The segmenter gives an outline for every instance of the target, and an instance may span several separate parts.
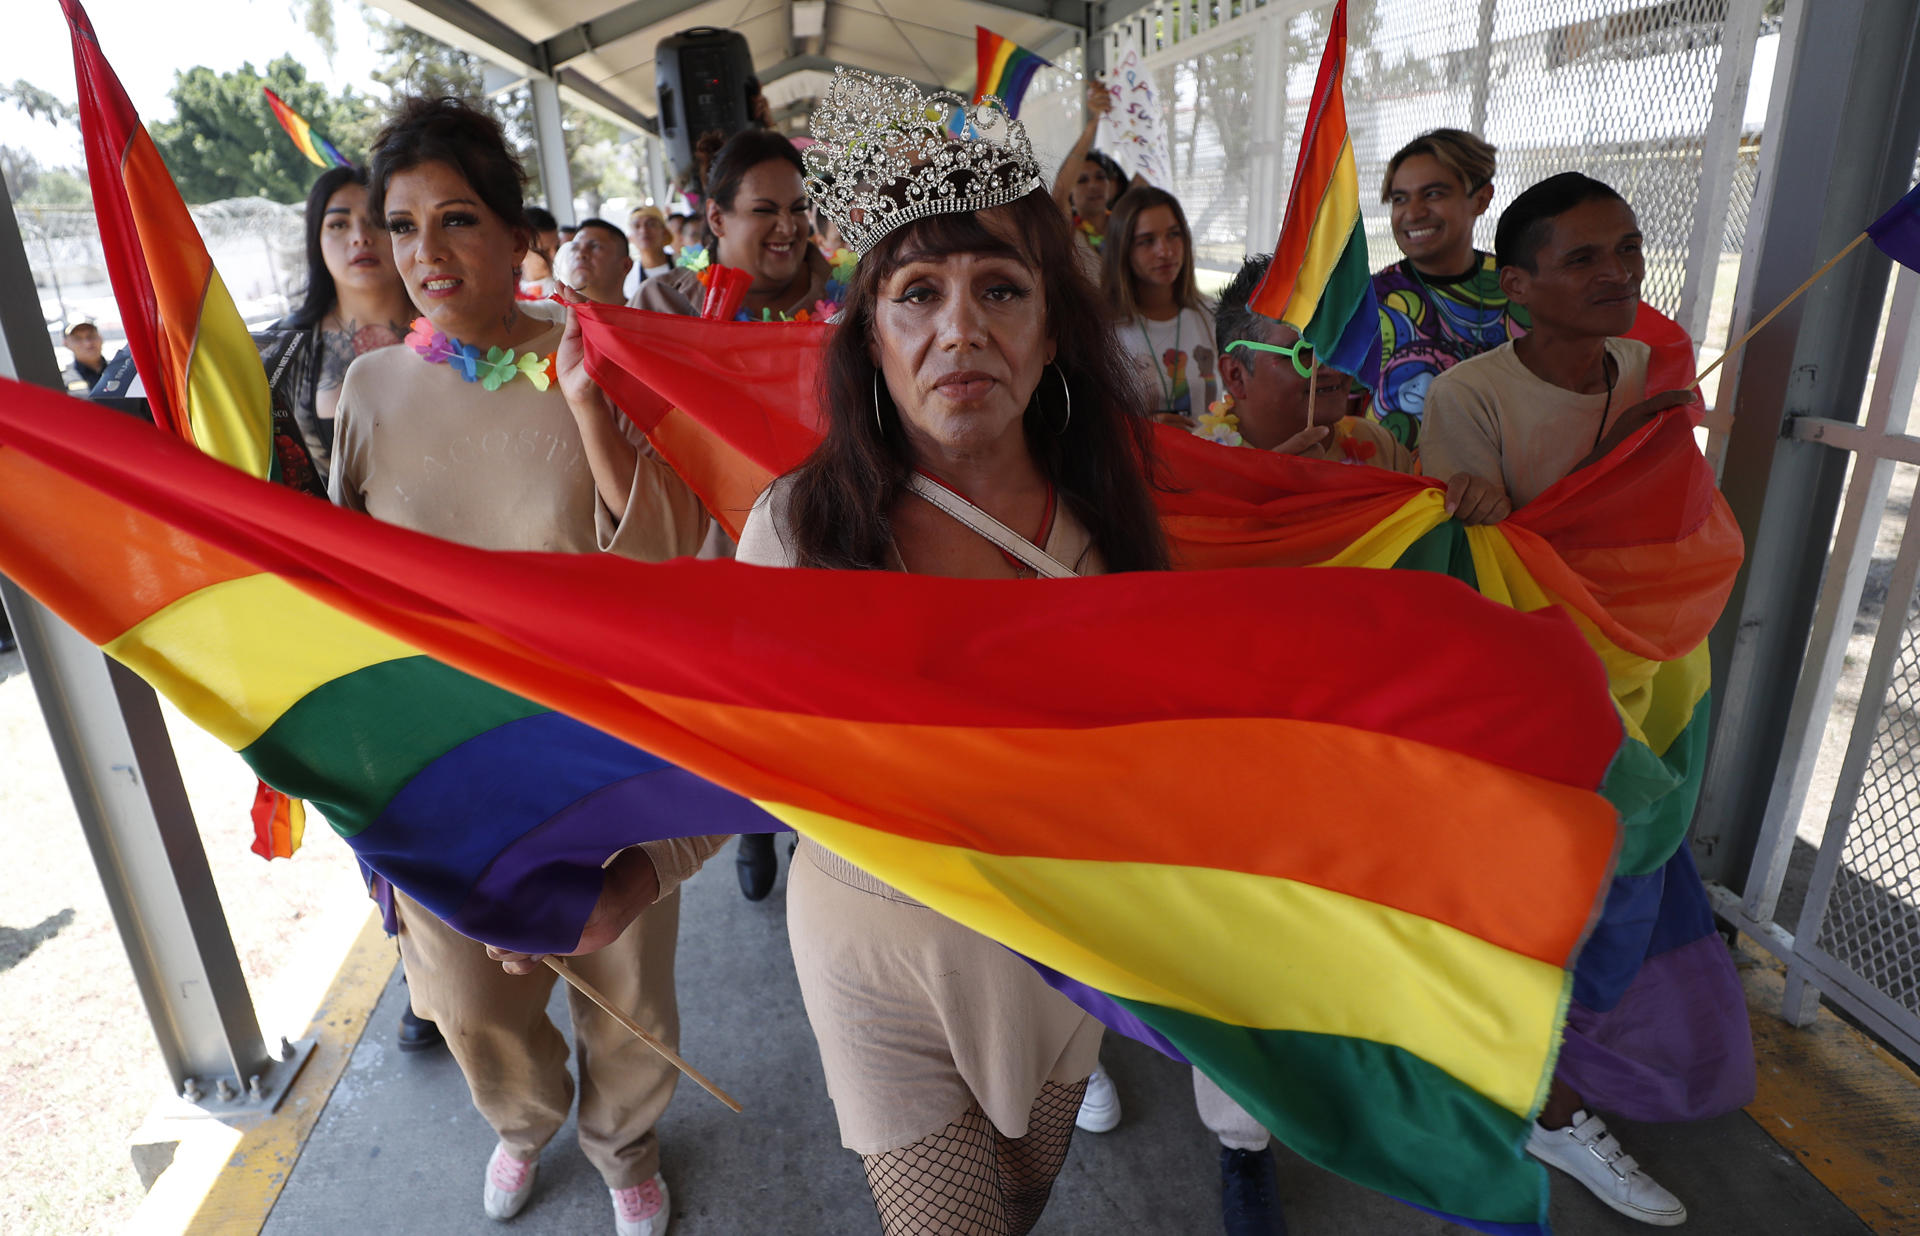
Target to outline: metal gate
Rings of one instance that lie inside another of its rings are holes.
[[[1495,202],[1481,220],[1476,242],[1490,250],[1497,214],[1520,191],[1548,175],[1574,168],[1610,182],[1633,203],[1646,235],[1648,301],[1681,321],[1696,339],[1722,338],[1737,256],[1752,195],[1759,129],[1746,105],[1759,42],[1779,26],[1758,0],[1350,0],[1347,102],[1372,263],[1378,269],[1400,258],[1376,194],[1388,157],[1417,133],[1447,124],[1480,132],[1500,148]],[[1331,12],[1331,0],[1152,0],[1107,28],[1099,62],[1112,66],[1128,49],[1137,52],[1167,104],[1171,152],[1199,266],[1234,271],[1247,252],[1264,252],[1276,236]],[[1720,315],[1711,321],[1717,284],[1723,289]]]
[[[1920,1058],[1920,595],[1920,507],[1915,491],[1920,472],[1920,425],[1913,421],[1916,380],[1920,372],[1920,274],[1900,268],[1883,329],[1881,354],[1863,425],[1815,417],[1795,418],[1790,436],[1853,454],[1852,467],[1808,649],[1792,704],[1786,750],[1768,800],[1761,836],[1743,894],[1710,884],[1719,911],[1774,951],[1789,967],[1784,1016],[1796,1025],[1810,1021],[1821,993],[1911,1057]],[[1782,894],[1804,885],[1804,899],[1790,926],[1782,920]]]

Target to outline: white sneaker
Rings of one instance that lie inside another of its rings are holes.
[[[1089,1077],[1083,1099],[1075,1120],[1076,1126],[1081,1130],[1092,1133],[1104,1133],[1116,1127],[1121,1117],[1121,1104],[1114,1084],[1103,1068],[1096,1068]]]
[[[522,1161],[512,1156],[502,1143],[494,1149],[488,1163],[483,1198],[484,1211],[493,1220],[507,1220],[518,1214],[531,1198],[538,1160]]]
[[[637,1186],[610,1190],[615,1213],[617,1236],[662,1236],[666,1232],[670,1217],[670,1199],[662,1174],[656,1173],[651,1179]]]
[[[1654,1226],[1678,1226],[1687,1218],[1685,1207],[1674,1195],[1652,1179],[1607,1131],[1602,1118],[1577,1110],[1566,1128],[1549,1130],[1535,1122],[1531,1128],[1527,1148],[1535,1158],[1574,1177],[1605,1204],[1620,1213]]]

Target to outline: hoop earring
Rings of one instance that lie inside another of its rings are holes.
[[[873,376],[873,409],[877,432],[883,440],[885,433],[880,410],[878,392],[878,370],[876,369]]]
[[[1071,391],[1062,369],[1056,364],[1051,365],[1059,377],[1061,382],[1065,399],[1066,415],[1061,425],[1055,432],[1057,436],[1064,435],[1071,421]]]

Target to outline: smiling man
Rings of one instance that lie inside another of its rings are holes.
[[[1392,156],[1382,186],[1382,202],[1390,207],[1393,236],[1405,258],[1373,275],[1373,283],[1382,318],[1382,375],[1374,400],[1375,417],[1406,446],[1418,447],[1428,388],[1433,380],[1455,364],[1522,335],[1527,321],[1501,290],[1494,255],[1475,249],[1472,230],[1492,200],[1496,149],[1476,135],[1456,129],[1437,129],[1417,137]]]
[[[1496,233],[1496,253],[1503,292],[1532,316],[1529,334],[1454,367],[1432,382],[1422,443],[1422,465],[1430,477],[1463,474],[1502,486],[1513,508],[1523,507],[1565,476],[1600,460],[1662,411],[1693,400],[1689,390],[1645,398],[1650,347],[1622,336],[1635,324],[1644,272],[1641,231],[1632,208],[1612,187],[1570,171],[1526,189],[1502,214]],[[1683,1203],[1644,1172],[1567,1082],[1557,1074],[1527,1146],[1532,1155],[1572,1176],[1614,1210],[1658,1227],[1678,1225],[1687,1217]],[[1495,523],[1505,512],[1462,512],[1466,523]]]
[[[1421,449],[1423,469],[1430,477],[1463,474],[1502,484],[1513,508],[1523,507],[1564,476],[1603,457],[1659,412],[1690,400],[1688,391],[1645,398],[1649,345],[1623,337],[1635,323],[1644,271],[1641,233],[1633,209],[1612,187],[1575,172],[1550,177],[1522,193],[1502,215],[1495,240],[1502,290],[1533,319],[1529,334],[1449,369],[1430,386]]]

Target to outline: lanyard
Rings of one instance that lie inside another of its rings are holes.
[[[1162,411],[1173,411],[1174,396],[1173,383],[1167,373],[1162,354],[1156,354],[1153,342],[1147,330],[1145,316],[1136,317],[1136,324],[1142,335],[1150,360],[1154,366],[1156,376],[1163,392],[1164,400]],[[1176,315],[1176,329],[1172,352],[1179,353],[1186,309],[1179,309]]]

